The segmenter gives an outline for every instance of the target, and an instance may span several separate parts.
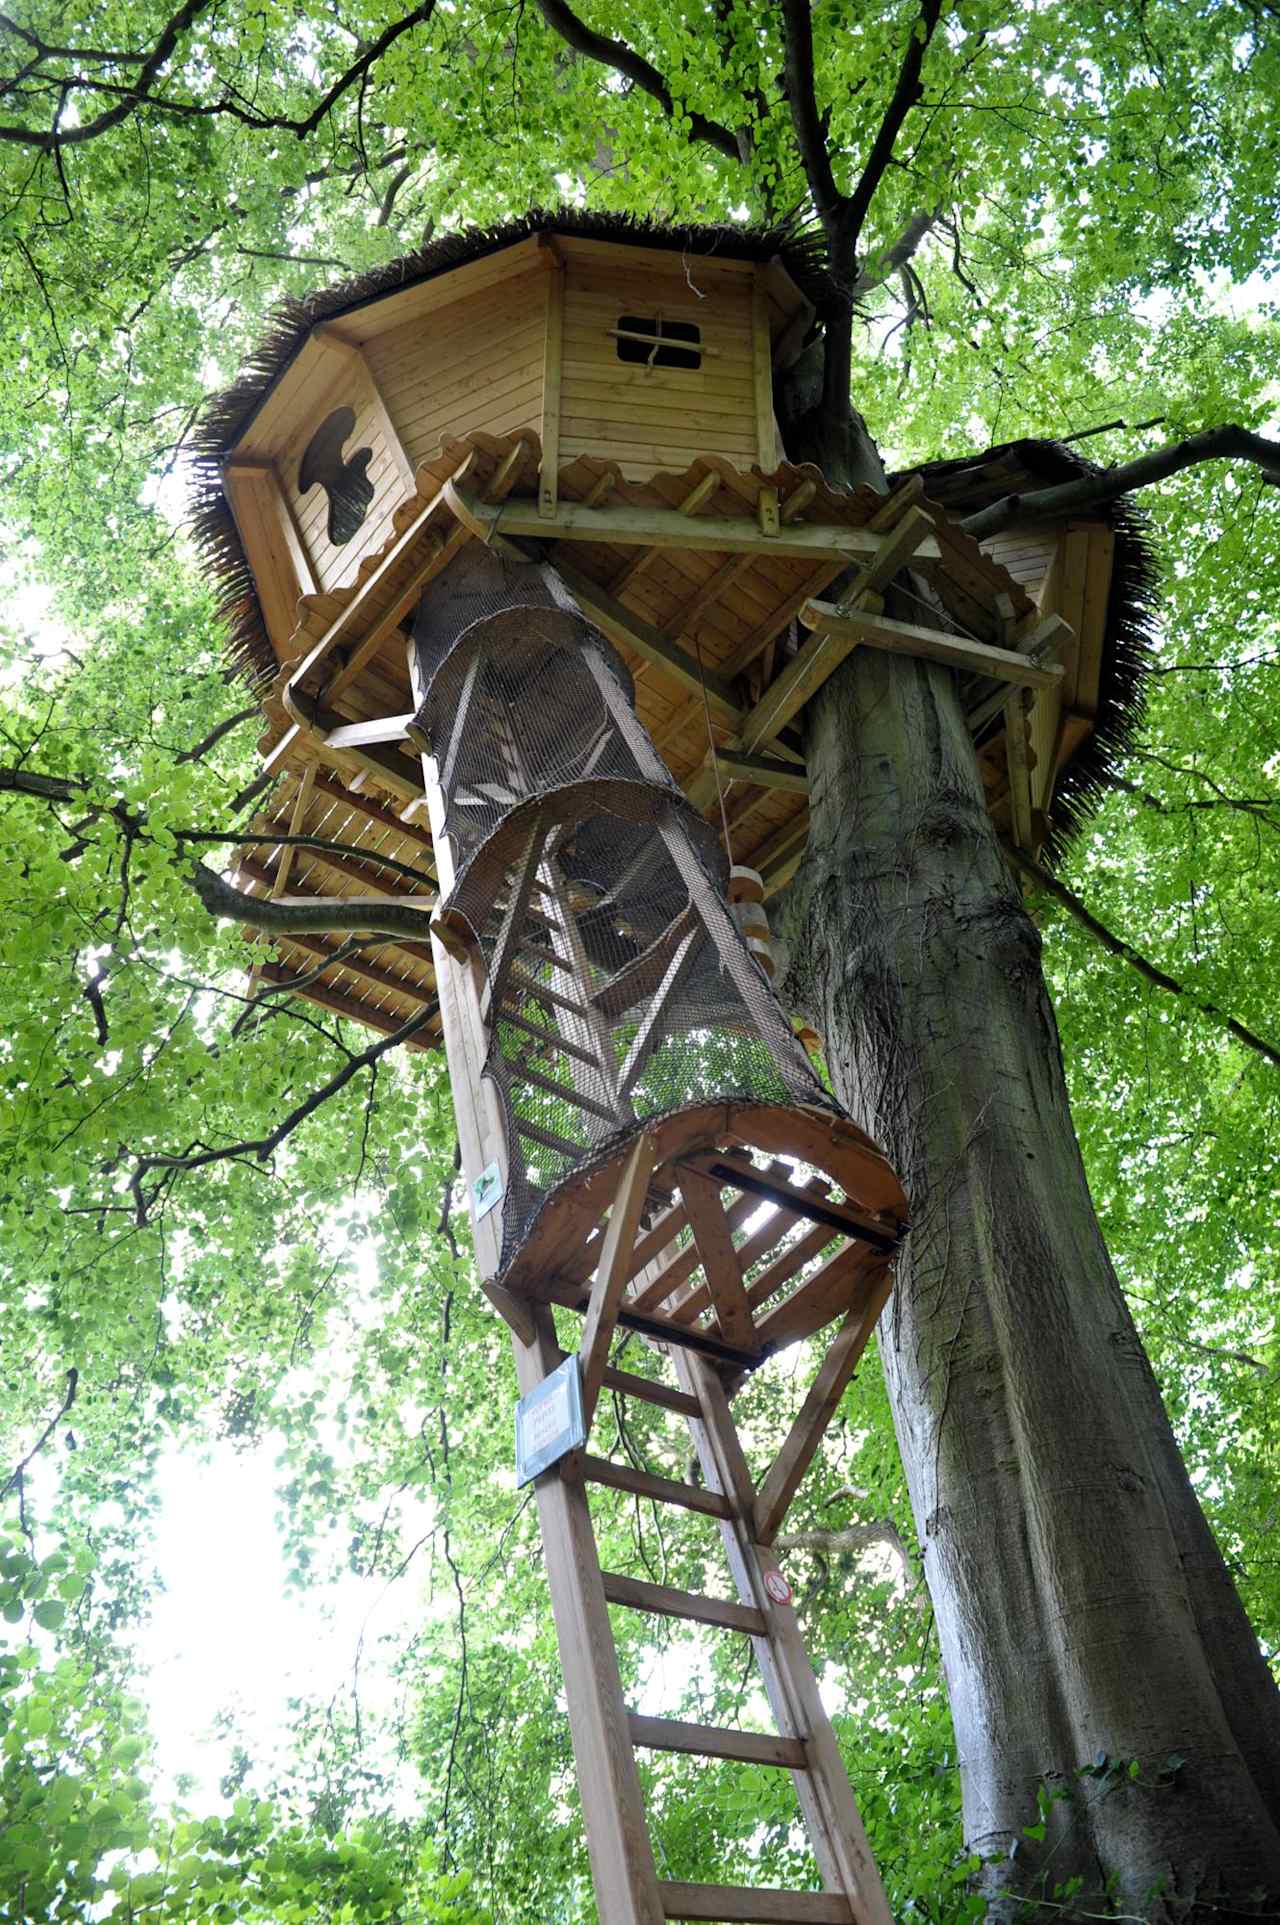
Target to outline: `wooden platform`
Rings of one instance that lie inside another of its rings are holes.
[[[993,809],[1016,840],[1034,842],[1036,807],[1051,774],[1030,748],[1039,703],[1054,701],[1072,634],[1057,617],[1042,618],[1026,589],[980,549],[910,482],[891,497],[832,491],[815,469],[790,465],[745,474],[723,459],[698,459],[684,472],[629,484],[606,462],[583,456],[560,469],[555,510],[548,515],[537,500],[543,451],[530,432],[504,438],[478,433],[448,444],[419,469],[379,552],[365,557],[347,589],[303,597],[284,668],[267,698],[263,755],[280,781],[256,826],[264,841],[241,861],[238,883],[255,896],[430,899],[435,883],[405,661],[406,626],[425,586],[470,539],[546,555],[635,675],[637,709],[676,779],[707,817],[719,823],[718,775],[735,859],[761,870],[769,894],[788,882],[803,854],[808,828],[807,785],[797,716],[855,645],[945,656],[958,670],[973,728],[983,735]],[[422,943],[397,939],[331,960],[347,943],[335,936],[291,938],[262,949],[258,977],[387,1032],[435,996],[424,914]],[[884,619],[877,590],[908,561],[962,633],[943,636],[927,606],[916,624]],[[860,592],[842,626],[824,592],[852,567]],[[336,848],[289,848],[279,837],[320,836]]]

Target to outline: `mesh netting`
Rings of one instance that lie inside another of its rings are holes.
[[[504,563],[484,551],[453,566],[427,593],[414,628],[423,696],[418,716],[438,764],[456,879],[443,911],[469,926],[487,968],[488,1074],[504,1105],[509,1156],[502,1259],[505,1267],[555,1186],[640,1120],[715,1100],[819,1104],[828,1102],[761,969],[751,957],[723,901],[728,869],[713,833],[676,788],[635,715],[626,669],[548,569]]]

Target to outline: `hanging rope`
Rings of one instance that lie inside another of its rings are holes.
[[[723,837],[727,856],[731,865],[733,861],[732,845],[712,725],[699,635],[695,628],[694,639],[695,649],[698,666],[706,732],[722,825]]]

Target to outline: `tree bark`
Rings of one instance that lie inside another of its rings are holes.
[[[1040,942],[998,846],[950,671],[862,649],[808,708],[812,822],[809,852],[782,912],[792,957],[791,998],[822,1031],[836,1091],[894,1161],[911,1197],[913,1226],[879,1339],[937,1622],[962,1768],[965,1834],[1003,1917],[1024,1917],[1012,1894],[1046,1902],[1034,1915],[1058,1920],[1112,1897],[1126,1913],[1154,1921],[1250,1916],[1280,1895],[1280,1699],[1187,1477],[1162,1402],[1100,1235],[1071,1121],[1056,1028],[1040,967]],[[1052,1801],[1044,1840],[1028,1839],[1042,1789]]]

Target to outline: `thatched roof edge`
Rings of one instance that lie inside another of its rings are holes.
[[[1131,748],[1142,724],[1159,606],[1159,573],[1146,512],[1125,498],[1082,515],[1063,518],[1099,520],[1111,528],[1115,541],[1112,572],[1105,617],[1097,712],[1093,729],[1055,786],[1051,817],[1051,833],[1041,855],[1049,864],[1056,862],[1095,812],[1110,775]],[[967,471],[973,474],[975,508],[991,496],[984,472],[996,464],[1015,459],[1036,486],[1047,487],[1104,472],[1069,446],[1050,440],[1024,439],[996,446],[974,456],[923,464],[919,470],[928,486],[946,477],[948,510],[964,515],[963,494]]]

